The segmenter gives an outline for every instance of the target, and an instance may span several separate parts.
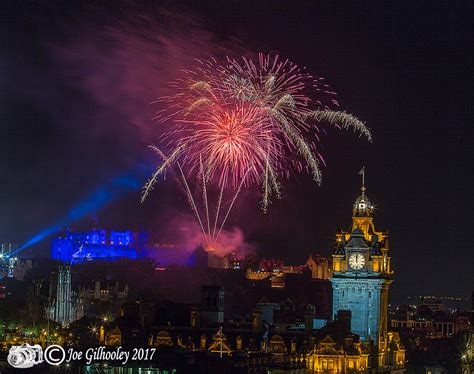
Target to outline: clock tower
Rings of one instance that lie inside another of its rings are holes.
[[[340,310],[350,310],[352,314],[352,332],[360,336],[363,341],[367,342],[371,339],[382,352],[387,348],[388,289],[392,281],[391,277],[390,258],[388,242],[388,233],[384,231],[377,231],[374,226],[373,219],[374,207],[365,194],[364,169],[360,172],[363,175],[361,193],[353,205],[352,224],[350,230],[346,232],[342,231],[336,235],[336,246],[333,256],[333,275],[331,280],[333,291],[333,316]]]

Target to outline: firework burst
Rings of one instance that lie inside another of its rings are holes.
[[[185,126],[180,132],[181,136],[177,143],[178,148],[187,150],[183,154],[183,165],[188,167],[190,172],[197,171],[198,161],[203,163],[206,179],[214,181],[220,186],[228,186],[237,187],[244,178],[246,184],[259,183],[268,164],[274,165],[279,162],[283,154],[282,142],[274,136],[273,129],[260,113],[259,109],[252,106],[246,107],[237,104],[236,108],[230,109],[213,108],[206,117],[199,120],[186,120]]]
[[[371,141],[371,134],[366,125],[351,114],[331,109],[338,106],[335,93],[329,89],[322,78],[316,78],[288,60],[281,60],[278,56],[260,55],[256,62],[244,57],[240,60],[229,58],[222,65],[213,59],[199,63],[199,67],[194,71],[186,71],[186,78],[175,83],[176,95],[158,99],[166,108],[157,113],[157,121],[162,122],[173,121],[173,129],[162,136],[163,144],[172,150],[168,156],[158,150],[163,162],[146,184],[142,198],[146,197],[160,174],[175,165],[179,167],[183,179],[195,175],[201,179],[204,195],[208,184],[220,187],[214,230],[215,234],[224,189],[229,188],[236,192],[221,226],[222,227],[242,186],[252,184],[261,186],[263,210],[267,209],[272,196],[279,196],[282,177],[290,175],[292,169],[298,171],[307,170],[318,184],[323,180],[319,162],[325,162],[318,150],[320,126],[326,124],[345,129],[352,128]],[[207,200],[204,196],[209,233],[210,229]],[[195,214],[199,215],[197,207],[193,201]],[[187,188],[188,198],[193,196]],[[198,217],[204,232],[202,220]]]

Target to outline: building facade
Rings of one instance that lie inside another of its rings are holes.
[[[51,255],[52,259],[60,260],[65,263],[78,263],[100,259],[103,260],[115,260],[119,258],[128,258],[135,259],[140,257],[146,244],[146,235],[143,233],[138,233],[130,231],[112,231],[108,232],[104,230],[95,228],[86,232],[74,232],[68,231],[62,236],[53,239],[51,247]]]
[[[49,308],[49,318],[59,323],[64,327],[69,326],[69,324],[83,317],[83,308],[77,301],[76,294],[72,291],[71,282],[71,275],[70,266],[59,266],[58,270],[55,290],[51,289],[50,292],[51,298],[54,294],[54,299],[52,299]]]
[[[333,275],[331,280],[333,287],[333,316],[340,310],[352,310],[352,331],[361,337],[362,341],[372,341],[380,347],[384,346],[387,334],[388,310],[388,290],[392,281],[391,276],[388,236],[386,232],[376,231],[373,221],[373,206],[365,194],[365,187],[362,187],[362,193],[357,199],[353,207],[353,214],[351,231],[337,234],[336,241],[336,248],[333,254]]]
[[[334,321],[328,331],[339,323],[344,328],[319,340],[309,360],[309,368],[316,372],[331,372],[338,373],[355,371],[359,372],[370,372],[374,369],[378,371],[394,373],[403,371],[405,360],[405,351],[397,333],[388,332],[388,297],[389,287],[392,282],[392,274],[387,231],[376,231],[373,221],[374,207],[365,194],[365,187],[363,183],[360,195],[353,204],[352,224],[349,231],[342,231],[336,235],[336,247],[333,253],[331,282],[333,291],[332,313]],[[344,319],[340,316],[350,316]]]
[[[215,324],[224,322],[224,288],[219,286],[206,286],[202,285],[201,288],[201,321],[207,324]]]

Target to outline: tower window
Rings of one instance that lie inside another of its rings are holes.
[[[370,298],[372,294],[371,295],[371,291],[370,290],[368,294],[369,298]]]

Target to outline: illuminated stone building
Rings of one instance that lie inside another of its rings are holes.
[[[309,269],[311,274],[311,278],[315,279],[326,280],[330,278],[332,273],[331,263],[327,258],[317,255],[309,255],[308,259],[305,264],[301,265],[291,266],[285,265],[281,260],[272,258],[268,259],[263,258],[260,262],[257,270],[253,270],[249,268],[246,271],[246,278],[250,280],[262,280],[269,279],[273,288],[284,288],[285,286],[286,276],[290,274],[302,274]]]
[[[115,326],[115,328],[109,331],[106,336],[105,339],[105,345],[110,346],[120,346],[122,343],[122,334],[118,326]]]
[[[461,353],[460,370],[461,374],[470,374],[474,373],[474,290],[472,296],[472,303],[471,314],[470,329],[466,331],[461,332],[460,337],[460,349]]]
[[[351,229],[346,232],[342,231],[336,235],[336,247],[333,254],[332,275],[331,280],[333,291],[332,315],[339,321],[341,311],[351,312],[349,329],[339,342],[330,336],[323,338],[316,346],[308,363],[309,368],[317,372],[328,370],[335,373],[344,372],[348,369],[355,369],[363,372],[372,368],[381,369],[385,372],[397,372],[404,367],[405,352],[397,333],[388,333],[388,292],[392,279],[387,231],[376,231],[373,221],[374,207],[365,194],[365,187],[363,183],[361,193],[354,203]]]
[[[108,233],[104,230],[95,228],[86,232],[74,232],[68,231],[63,235],[53,239],[51,245],[51,258],[57,260],[70,264],[81,263],[85,261],[102,260],[110,261],[122,258],[129,258],[133,259],[140,258],[146,244],[146,234],[129,231],[111,231]]]
[[[57,280],[55,292],[54,293],[52,286],[50,292],[52,297],[55,293],[55,297],[51,302],[49,309],[49,317],[53,320],[59,323],[64,327],[69,326],[69,324],[83,317],[83,309],[81,304],[77,302],[76,294],[71,290],[71,277],[70,266],[59,266],[57,274]]]
[[[312,274],[312,278],[317,279],[327,279],[331,278],[332,274],[332,267],[330,261],[325,257],[317,255],[310,255],[307,261],[306,260],[306,264],[311,270]]]
[[[100,317],[103,313],[105,308],[110,313],[118,313],[121,305],[127,301],[129,290],[128,285],[120,286],[118,281],[113,282],[113,283],[105,281],[96,280],[91,283],[78,286],[77,295],[78,304],[83,308],[85,316],[95,316]]]

